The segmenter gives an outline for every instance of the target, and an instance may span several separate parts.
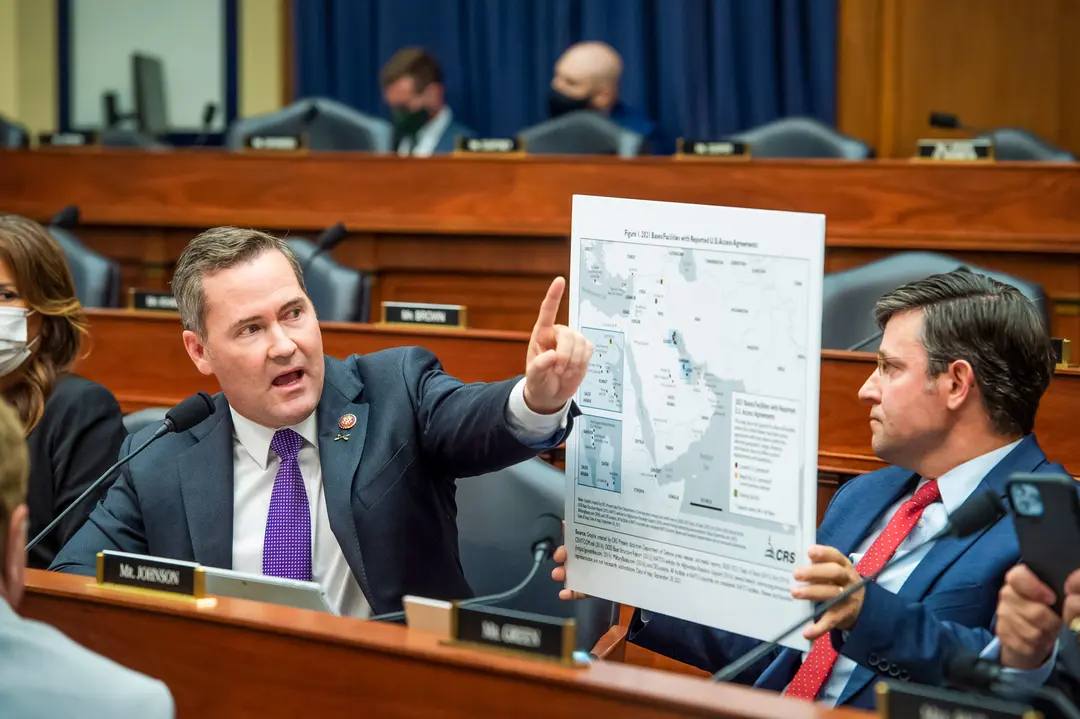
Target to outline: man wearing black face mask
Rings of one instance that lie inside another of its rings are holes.
[[[476,134],[468,127],[454,120],[452,109],[446,105],[442,68],[433,56],[417,46],[400,49],[382,68],[380,78],[384,99],[391,109],[391,118],[395,131],[395,140],[399,155],[423,157],[453,151],[457,136],[472,137]]]
[[[589,41],[576,44],[567,49],[556,63],[549,95],[549,116],[553,118],[576,110],[592,110],[608,116],[612,121],[649,139],[652,146],[656,147],[655,124],[641,113],[630,108],[620,100],[619,89],[622,71],[622,61],[620,55],[606,43]]]

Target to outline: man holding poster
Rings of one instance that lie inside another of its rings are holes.
[[[875,317],[883,331],[878,368],[866,381],[858,396],[868,405],[874,453],[894,466],[850,480],[837,491],[817,532],[817,544],[808,548],[809,564],[795,568],[791,597],[824,603],[891,560],[893,564],[874,581],[804,629],[802,637],[814,643],[809,651],[780,647],[738,677],[735,681],[826,704],[874,708],[873,679],[895,678],[933,685],[943,685],[946,660],[957,649],[994,655],[991,631],[998,594],[1006,572],[1020,559],[1011,519],[1005,518],[967,538],[926,543],[970,495],[990,489],[1003,497],[1007,478],[1014,472],[1066,472],[1046,459],[1033,434],[1036,411],[1054,368],[1053,351],[1039,311],[1017,290],[980,275],[959,271],[915,282],[887,294],[876,304]],[[759,644],[759,640],[650,611],[636,611],[629,630],[629,641],[708,671],[717,671]],[[553,571],[555,581],[569,580],[561,596],[575,597],[575,555],[560,547],[555,559],[568,564]],[[732,608],[717,607],[718,616]]]

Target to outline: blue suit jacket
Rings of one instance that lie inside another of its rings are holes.
[[[459,136],[467,138],[475,137],[475,131],[463,124],[453,119],[448,125],[435,147],[434,154],[440,154],[451,153],[455,150],[456,138]]]
[[[874,677],[910,680],[922,684],[943,685],[947,648],[960,646],[978,654],[991,640],[998,595],[1008,569],[1019,561],[1019,548],[1011,518],[1007,517],[970,537],[937,541],[896,594],[869,583],[859,618],[844,641],[841,631],[831,633],[835,648],[859,665],[852,674],[837,703],[873,710],[875,704]],[[858,547],[884,512],[914,487],[919,478],[908,470],[890,467],[847,481],[836,493],[817,532],[817,543],[836,547],[847,556]],[[636,613],[630,627],[631,642],[713,673],[759,644],[758,640],[661,615],[653,615],[644,627]],[[976,491],[992,490],[1004,498],[1006,481],[1013,472],[1067,472],[1060,464],[1050,463],[1031,434],[983,478]],[[801,665],[801,651],[779,648],[734,681],[781,692]]]
[[[492,384],[465,384],[443,372],[434,354],[411,346],[341,359],[325,358],[325,385],[317,411],[321,468],[331,528],[354,575],[375,613],[399,611],[403,594],[449,599],[472,596],[459,560],[455,479],[492,472],[534,456],[539,450],[521,444],[506,423],[507,400],[516,379]],[[233,533],[233,427],[225,396],[218,394],[215,414],[189,431],[165,436],[130,462],[85,523],[58,555],[51,569],[93,574],[98,550],[112,549],[192,561],[231,569]],[[351,413],[358,418],[348,441],[334,441],[340,417]],[[148,438],[155,428],[151,427],[126,439],[122,455]],[[552,447],[563,441],[565,432],[553,437]]]

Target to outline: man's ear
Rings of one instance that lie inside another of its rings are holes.
[[[0,592],[12,608],[16,610],[20,603],[24,592],[25,582],[26,558],[25,546],[27,542],[28,508],[26,504],[21,504],[10,515],[4,540],[2,576],[0,576]]]
[[[591,103],[594,109],[604,112],[610,112],[615,104],[615,93],[612,87],[604,86],[597,89],[591,96]]]
[[[965,360],[958,360],[951,363],[940,379],[944,384],[943,388],[946,393],[947,406],[951,410],[956,410],[968,399],[975,396],[977,389],[974,371],[970,364]]]
[[[209,375],[213,374],[211,363],[208,356],[209,352],[207,347],[200,337],[194,332],[186,329],[183,333],[183,340],[186,351],[199,372],[205,375]]]

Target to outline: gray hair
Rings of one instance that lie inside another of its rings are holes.
[[[922,340],[928,356],[927,376],[934,378],[945,372],[952,362],[963,359],[972,366],[985,409],[996,431],[1004,435],[1028,434],[1033,430],[1039,402],[1048,385],[1054,369],[1055,357],[1050,336],[1041,313],[1017,288],[963,268],[952,272],[935,275],[905,285],[883,296],[875,306],[875,319],[882,330],[893,315],[912,310],[923,310]]]
[[[302,268],[286,241],[257,230],[228,227],[217,227],[206,231],[194,238],[183,251],[178,259],[171,285],[184,328],[194,332],[201,338],[205,339],[205,319],[208,308],[203,285],[203,278],[208,275],[253,260],[265,252],[276,250],[285,256],[293,270],[301,290],[305,288]]]

